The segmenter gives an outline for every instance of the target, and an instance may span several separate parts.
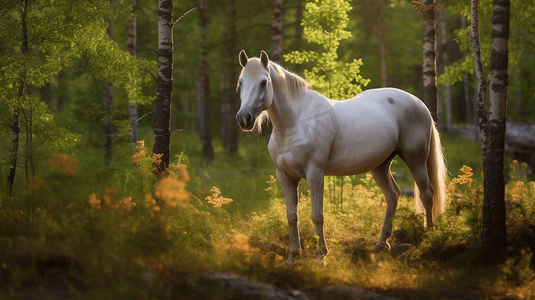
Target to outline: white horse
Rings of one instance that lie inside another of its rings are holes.
[[[263,50],[259,58],[248,58],[244,50],[239,53],[239,62],[243,68],[237,85],[240,90],[241,106],[236,117],[243,131],[260,130],[262,121],[267,117],[272,120],[273,128],[268,147],[273,162],[276,168],[276,176],[285,195],[290,238],[290,251],[287,262],[291,264],[300,250],[300,241],[298,227],[298,182],[303,178],[307,180],[310,188],[312,209],[311,218],[316,227],[316,232],[319,237],[318,262],[328,253],[324,232],[323,199],[325,175],[341,176],[358,174],[370,171],[385,196],[387,208],[381,234],[375,246],[375,250],[390,249],[387,239],[392,235],[391,219],[394,215],[401,191],[393,178],[390,170],[391,162],[396,156],[400,156],[408,166],[415,180],[426,215],[427,226],[433,226],[433,220],[445,210],[445,165],[439,135],[428,109],[417,97],[399,89],[389,88],[367,90],[349,100],[339,101],[331,100],[314,91],[304,79],[284,69],[276,63],[270,61],[268,56]],[[417,195],[416,200],[418,210],[423,212]]]

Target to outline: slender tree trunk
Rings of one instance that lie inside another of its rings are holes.
[[[301,23],[303,15],[303,9],[302,0],[297,0],[296,5],[295,15],[296,21],[295,29],[296,31],[296,39],[299,43],[302,39],[302,28]]]
[[[465,112],[466,117],[465,121],[470,123],[473,119],[472,108],[470,96],[469,79],[468,71],[463,74],[463,90],[464,94]],[[463,29],[466,28],[466,17],[465,17],[461,15],[461,26]]]
[[[211,120],[210,115],[210,104],[209,83],[207,43],[207,32],[208,15],[207,0],[199,0],[200,27],[201,31],[201,61],[200,76],[197,87],[197,119],[198,129],[201,137],[203,148],[202,152],[204,160],[209,162],[212,161],[214,156],[213,149],[211,142],[211,131],[210,124]]]
[[[282,3],[283,5],[283,0],[273,0],[272,5],[273,9],[272,30],[272,44],[273,50],[270,56],[271,60],[279,64],[282,64],[283,58],[283,12],[284,14]]]
[[[507,71],[508,67],[509,12],[510,0],[494,0],[493,12],[492,50],[490,68],[490,106],[488,119],[486,107],[486,90],[487,84],[483,70],[479,43],[478,12],[478,0],[471,0],[472,41],[478,86],[477,108],[483,157],[484,177],[484,199],[482,241],[484,258],[490,262],[498,263],[504,259],[507,246],[507,234],[505,222],[505,200],[504,151],[507,95],[508,77]]]
[[[444,7],[438,11],[441,32],[442,48],[441,46],[442,61],[444,68],[444,73],[448,73],[448,54],[446,44],[447,46],[447,41],[446,26],[444,14]],[[452,114],[451,85],[448,80],[445,85],[445,97],[446,119],[446,131],[451,133],[452,129]]]
[[[113,114],[113,86],[112,82],[106,82],[105,87],[104,100],[105,122],[104,120],[105,134],[105,163],[110,164],[112,158],[113,152],[112,152],[113,132],[112,118]],[[111,20],[108,21],[109,25],[107,31],[107,35],[111,40],[112,27]]]
[[[10,167],[7,180],[10,199],[12,195],[12,190],[17,170],[18,156],[20,141],[20,134],[21,130],[20,123],[20,115],[21,111],[20,106],[24,94],[26,83],[26,64],[23,62],[21,66],[21,76],[17,96],[19,103],[15,104],[17,106],[14,111],[12,118],[11,128],[12,132],[12,139],[10,155]],[[24,57],[29,52],[28,38],[28,24],[29,18],[30,0],[22,0],[21,7],[21,52]]]
[[[430,111],[434,121],[438,123],[437,83],[436,78],[436,40],[435,17],[435,13],[433,9],[429,9],[425,12],[423,12],[423,84],[423,101]],[[428,5],[434,4],[434,0],[423,0],[422,3]]]
[[[11,198],[12,195],[12,190],[16,174],[18,158],[18,152],[20,141],[20,109],[16,108],[14,113],[12,117],[11,129],[12,129],[12,143],[10,154],[10,167],[8,175],[8,187]],[[21,90],[19,87],[19,95]]]
[[[482,146],[483,158],[485,161],[486,157],[488,133],[487,128],[488,120],[487,122],[486,99],[487,82],[485,80],[485,76],[481,57],[480,40],[479,35],[478,0],[471,0],[471,26],[472,44],[474,59],[477,82],[477,112],[481,146]]]
[[[303,46],[303,29],[301,25],[302,20],[303,16],[303,0],[298,0],[296,1],[295,12],[295,38],[294,42],[292,46],[293,49],[301,50]],[[296,65],[294,71],[298,73],[302,72],[302,65]]]
[[[136,16],[137,0],[132,0],[133,6],[133,15],[132,19],[128,22],[128,40],[127,42],[128,46],[129,54],[134,57],[137,53],[137,18]],[[139,140],[139,127],[138,122],[132,123],[138,118],[137,105],[134,100],[136,99],[130,99],[128,106],[129,121],[131,125],[131,138],[134,143]]]
[[[161,164],[155,164],[156,170],[159,177],[165,175],[170,161],[170,133],[173,77],[173,53],[174,49],[173,40],[173,5],[172,0],[158,0],[158,64],[157,91],[154,112],[153,111],[154,123],[154,139],[153,154],[161,154]]]
[[[35,175],[35,172],[33,160],[33,123],[34,105],[31,97],[28,97],[28,105],[27,109],[22,110],[22,117],[24,121],[26,141],[25,145],[26,149],[24,157],[25,177],[26,181],[28,181],[31,175],[32,179]]]
[[[470,122],[472,121],[472,116],[473,116],[472,112],[470,95],[469,80],[469,75],[466,71],[463,75],[463,87],[465,111],[465,121],[469,123]]]
[[[385,9],[385,5],[384,0],[378,0],[379,12],[379,26],[380,48],[380,54],[381,76],[381,83],[382,87],[387,87],[388,85],[387,71],[386,54],[386,32]]]
[[[484,166],[484,201],[483,222],[482,243],[489,258],[503,258],[507,247],[507,237],[505,213],[505,188],[504,165],[504,155],[507,109],[508,75],[508,54],[510,11],[510,0],[494,0],[493,11],[492,50],[490,64],[490,103],[488,125],[487,149],[485,153]]]
[[[236,155],[238,148],[238,142],[239,130],[234,116],[239,108],[239,99],[238,95],[235,91],[236,80],[236,75],[239,71],[235,62],[234,58],[238,52],[236,47],[237,43],[236,16],[236,0],[230,0],[230,4],[226,16],[225,25],[223,29],[224,44],[225,54],[222,61],[223,64],[220,87],[221,103],[221,136],[223,146],[228,150],[230,155]]]

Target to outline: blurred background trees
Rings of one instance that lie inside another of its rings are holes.
[[[25,11],[20,1],[5,0],[0,9],[0,80],[0,126],[2,174],[9,174],[15,156],[21,161],[37,156],[46,156],[44,145],[67,152],[72,151],[76,146],[104,148],[105,135],[104,121],[108,119],[113,128],[112,143],[143,139],[150,148],[153,142],[152,129],[156,84],[152,77],[157,75],[158,41],[158,8],[154,1],[144,0],[130,1],[84,0],[79,2],[42,0],[26,1],[29,10]],[[309,1],[301,0],[268,1],[232,0],[214,2],[187,0],[174,3],[173,12],[178,17],[194,7],[199,7],[174,26],[174,52],[173,89],[170,132],[177,130],[196,131],[203,128],[198,141],[200,148],[204,144],[207,161],[212,160],[212,144],[222,145],[226,156],[239,154],[238,141],[241,134],[233,117],[240,103],[234,87],[240,71],[237,60],[239,50],[255,53],[265,50],[276,60],[294,51],[324,52],[323,45],[308,42],[303,32],[303,20]],[[404,89],[423,99],[422,66],[422,14],[414,9],[409,0],[353,1],[349,2],[345,30],[351,34],[339,42],[336,61],[345,64],[361,59],[360,77],[371,80],[365,88],[388,86]],[[437,61],[439,112],[438,121],[449,126],[474,122],[476,86],[470,40],[470,5],[462,1],[452,1],[445,4],[437,17]],[[508,120],[535,121],[535,46],[535,29],[530,22],[535,9],[529,0],[521,0],[512,2],[509,66],[509,89]],[[484,65],[490,61],[492,0],[481,0],[480,5],[481,47]],[[105,82],[113,83],[113,111],[104,109]],[[301,75],[310,65],[281,61],[283,66]],[[23,17],[27,13],[28,52],[23,47]],[[20,124],[19,148],[15,151],[13,145],[17,116]],[[140,126],[138,133],[129,124],[141,116],[145,116],[133,124]],[[113,24],[110,35],[106,34],[109,20]],[[136,23],[132,23],[134,2]],[[29,169],[31,164],[29,160],[22,165]],[[331,28],[323,28],[327,37]],[[31,146],[39,143],[38,151]]]

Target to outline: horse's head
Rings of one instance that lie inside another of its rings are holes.
[[[240,64],[243,68],[239,78],[238,87],[240,90],[241,105],[236,117],[241,128],[247,131],[251,130],[255,127],[255,123],[257,123],[257,119],[262,112],[270,108],[273,100],[273,88],[270,76],[269,63],[269,58],[266,52],[261,51],[260,58],[248,58],[244,50],[239,53],[239,60]],[[256,124],[257,127],[261,124]]]

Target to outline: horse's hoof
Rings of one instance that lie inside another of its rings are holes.
[[[325,267],[327,264],[328,263],[324,260],[326,259],[320,258],[318,257],[316,261],[316,264],[321,267]]]
[[[292,265],[294,261],[294,259],[292,255],[290,255],[286,261],[286,262],[288,265]]]
[[[390,244],[388,242],[380,243],[378,242],[376,245],[375,243],[374,252],[377,253],[385,251],[387,252],[390,251]]]
[[[322,251],[320,249],[316,249],[316,260],[318,265],[325,266],[326,264],[325,260],[326,254]]]

